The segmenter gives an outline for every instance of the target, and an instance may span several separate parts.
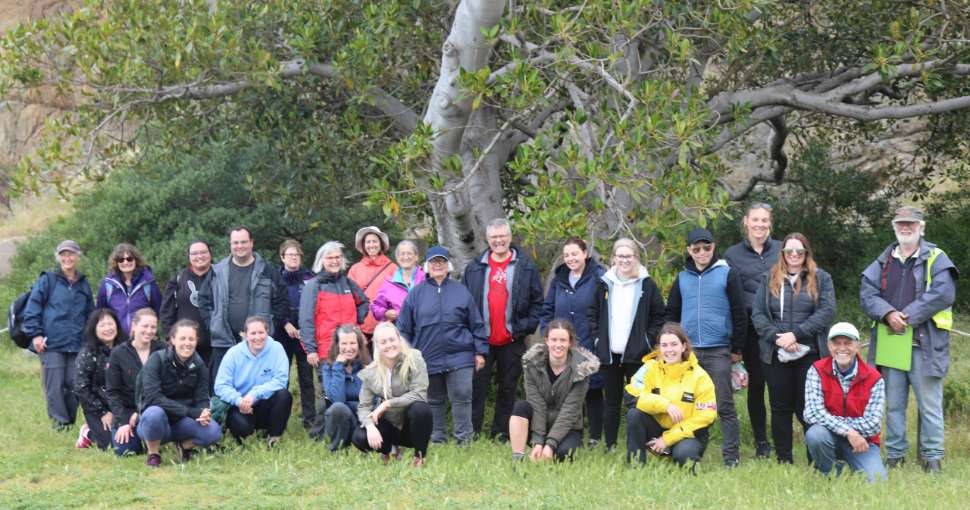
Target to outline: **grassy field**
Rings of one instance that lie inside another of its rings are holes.
[[[44,411],[37,359],[15,348],[5,337],[0,352],[0,400],[5,411],[0,416],[0,508],[449,508],[743,508],[748,509],[917,508],[944,503],[962,508],[970,471],[970,428],[962,417],[947,417],[947,455],[942,476],[930,477],[917,468],[913,454],[905,468],[891,473],[889,482],[870,485],[856,475],[827,480],[814,474],[806,464],[803,447],[798,443],[795,466],[778,466],[772,461],[753,461],[749,429],[743,431],[744,448],[741,468],[729,471],[721,467],[718,441],[712,442],[697,476],[692,476],[658,459],[641,469],[624,465],[622,453],[608,454],[601,450],[582,451],[573,464],[547,465],[512,464],[507,446],[481,441],[466,449],[432,445],[426,467],[415,471],[404,461],[382,466],[377,455],[366,456],[350,450],[334,455],[306,437],[295,413],[280,448],[269,450],[256,441],[245,448],[230,446],[225,452],[200,457],[185,465],[174,464],[175,452],[167,446],[163,449],[164,467],[155,471],[144,467],[144,456],[120,459],[110,453],[72,448],[78,427],[69,433],[52,432]],[[957,336],[953,350],[955,369],[951,377],[966,378],[970,370],[968,341]]]

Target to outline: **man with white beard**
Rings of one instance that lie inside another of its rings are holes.
[[[916,395],[919,412],[918,453],[926,472],[939,473],[944,452],[943,383],[949,364],[949,331],[952,327],[951,306],[954,302],[958,272],[949,257],[934,244],[921,239],[925,229],[922,210],[906,205],[898,209],[892,222],[897,241],[885,249],[880,256],[863,271],[861,282],[860,297],[863,310],[876,323],[872,329],[868,362],[879,366],[886,384],[887,413],[885,442],[888,468],[901,466],[908,451],[906,432],[906,413],[910,385]],[[892,349],[894,354],[889,356],[891,342],[907,339],[912,336],[911,345]],[[879,341],[884,343],[881,355]]]

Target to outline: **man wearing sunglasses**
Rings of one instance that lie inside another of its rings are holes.
[[[667,302],[666,321],[680,322],[691,341],[694,352],[702,368],[709,374],[715,385],[716,402],[722,435],[722,455],[726,467],[736,467],[739,462],[740,428],[734,403],[731,376],[732,364],[740,361],[745,341],[747,320],[741,276],[718,256],[713,236],[709,230],[697,227],[688,234],[685,267],[677,276],[670,290]]]

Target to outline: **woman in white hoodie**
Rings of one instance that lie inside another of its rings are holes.
[[[604,439],[608,450],[615,448],[620,420],[620,407],[625,383],[639,368],[641,358],[653,349],[656,336],[664,322],[664,302],[660,291],[644,266],[640,262],[640,247],[634,240],[622,238],[614,242],[612,257],[612,266],[602,278],[598,285],[595,303],[590,310],[590,331],[597,336],[595,343],[595,351],[601,362],[600,372],[603,376],[605,408],[604,417]]]

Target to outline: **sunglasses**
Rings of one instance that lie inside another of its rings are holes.
[[[805,254],[807,250],[803,248],[786,248],[782,250],[785,255],[801,255]]]
[[[711,252],[713,249],[713,244],[708,243],[702,245],[689,247],[690,253],[695,254],[699,254],[703,251],[704,252]]]
[[[118,263],[134,262],[135,258],[131,256],[125,256],[123,257],[118,257],[114,260]]]

